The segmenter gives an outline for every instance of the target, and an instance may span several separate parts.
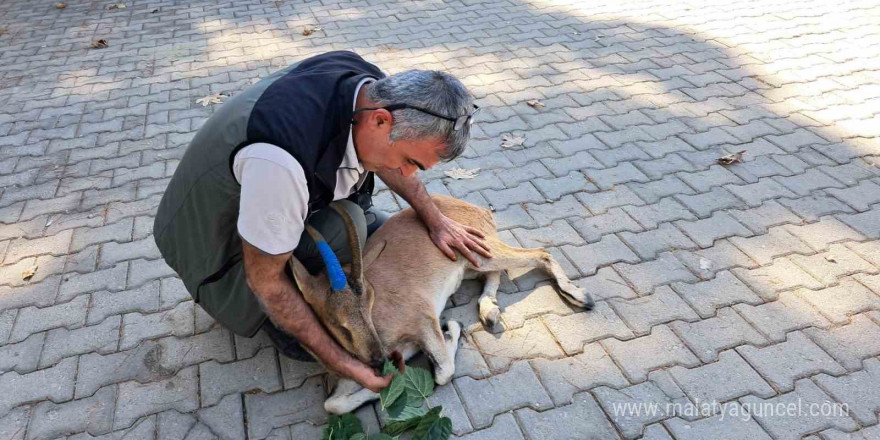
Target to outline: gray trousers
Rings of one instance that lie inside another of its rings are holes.
[[[335,210],[329,207],[316,212],[309,218],[308,223],[320,232],[343,265],[352,262],[352,255],[348,240],[348,234],[343,220]],[[358,205],[348,200],[342,200],[341,205],[350,214],[358,230],[362,250],[368,236],[375,232],[389,216],[382,212],[371,209],[366,212]],[[280,353],[290,358],[302,361],[314,361],[313,357],[303,349],[295,338],[275,326],[270,320],[266,319],[261,329],[269,338]],[[297,247],[292,254],[313,274],[317,274],[325,267],[314,241],[309,234],[304,232]]]

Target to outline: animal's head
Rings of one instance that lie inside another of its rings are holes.
[[[297,286],[320,320],[337,342],[350,353],[366,364],[376,368],[381,367],[387,354],[372,320],[372,310],[375,294],[371,285],[364,280],[363,271],[381,252],[385,245],[374,247],[368,255],[363,256],[356,228],[348,213],[343,209],[333,206],[342,215],[347,227],[352,254],[352,262],[344,271],[319,232],[310,227],[306,229],[317,244],[324,258],[326,270],[316,275],[311,275],[295,257],[291,257],[290,264]],[[392,358],[397,358],[400,354],[392,354]]]

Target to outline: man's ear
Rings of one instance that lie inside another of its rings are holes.
[[[370,266],[379,256],[383,251],[387,243],[386,241],[383,241],[372,247],[363,258],[363,267],[365,271]]]

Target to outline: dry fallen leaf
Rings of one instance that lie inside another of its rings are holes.
[[[217,104],[222,103],[223,98],[227,96],[220,93],[215,94],[208,95],[198,99],[197,98],[196,103],[202,104],[202,106],[207,106],[211,104]]]
[[[741,163],[743,158],[743,154],[747,151],[742,149],[742,151],[721,157],[717,159],[717,162],[722,165],[728,165],[736,163]]]
[[[66,3],[58,3],[54,6],[58,9],[65,9],[67,7]]]
[[[449,177],[457,180],[464,179],[471,179],[476,177],[480,170],[480,168],[477,168],[469,170],[460,168],[454,168],[444,173]]]
[[[124,4],[119,3],[115,4],[112,4],[108,6],[108,9],[112,10],[113,9],[122,9],[126,8],[126,5]]]
[[[303,30],[302,34],[305,36],[309,36],[315,32],[323,30],[321,27],[315,27],[309,27]]]
[[[101,49],[109,47],[109,44],[106,39],[99,39],[97,40],[93,40],[90,45],[90,47],[97,49]]]
[[[38,268],[38,266],[34,266],[22,272],[22,280],[27,281],[29,281],[35,274]]]
[[[9,30],[8,27],[4,26],[2,27],[0,27],[0,36],[4,35],[9,34]]]
[[[523,147],[525,139],[523,136],[517,136],[509,133],[507,134],[502,134],[501,139],[502,139],[501,148],[508,148]]]
[[[526,103],[530,106],[537,109],[540,108],[545,107],[545,104],[544,104],[537,100],[530,100]]]

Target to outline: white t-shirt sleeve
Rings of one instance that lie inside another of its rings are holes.
[[[233,163],[233,170],[236,180],[241,184],[240,209],[237,225],[239,236],[250,244],[268,254],[277,255],[293,251],[297,246],[304,228],[304,221],[308,211],[308,201],[309,197],[306,179],[301,165],[289,154],[277,146],[264,143],[257,143],[245,147],[236,154]]]

